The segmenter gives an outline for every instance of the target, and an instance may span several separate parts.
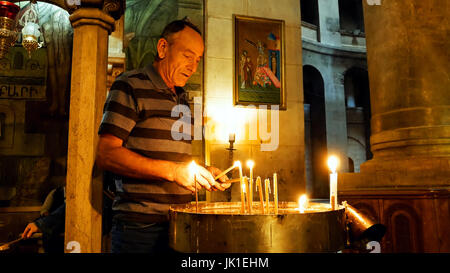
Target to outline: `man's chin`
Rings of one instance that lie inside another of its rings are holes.
[[[184,87],[186,85],[187,81],[179,81],[177,82],[176,82],[175,86],[180,87]]]

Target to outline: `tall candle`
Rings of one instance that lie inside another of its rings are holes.
[[[270,179],[265,179],[265,199],[266,209],[267,213],[270,213],[270,208],[269,206],[270,202],[269,204],[270,200],[269,198],[270,184]]]
[[[247,191],[243,192],[246,194],[247,204],[247,210],[250,214],[251,213],[251,209],[250,192],[249,181],[248,177],[245,176],[244,179],[244,189]]]
[[[338,158],[335,156],[330,156],[328,159],[328,165],[330,169],[331,172],[330,177],[330,206],[332,210],[334,210],[338,207],[337,192],[337,172],[336,172],[339,162]]]
[[[248,185],[249,185],[248,190],[248,201],[249,213],[252,213],[253,195],[253,171],[254,163],[252,160],[248,160],[247,163],[248,168],[249,166],[250,172],[250,177]]]
[[[198,197],[197,184],[196,177],[198,170],[197,165],[195,161],[192,161],[189,165],[189,171],[192,176],[193,174],[194,184],[195,197],[196,203],[196,211],[198,214]]]
[[[273,192],[274,196],[274,204],[275,214],[278,214],[278,196],[277,175],[275,172],[273,175],[273,180],[274,194]]]
[[[264,200],[262,186],[261,178],[258,176],[256,180],[256,190],[258,191],[259,188],[259,195],[260,201],[261,213],[264,214]]]
[[[243,191],[245,186],[244,185],[244,181],[242,171],[242,166],[240,161],[237,161],[237,166],[239,167],[240,183],[241,203],[241,213],[245,213],[245,198],[244,191]]]
[[[218,175],[215,177],[215,181],[216,180],[227,174],[228,172],[237,167],[240,162],[238,161],[237,161],[232,165],[234,166],[229,167],[229,168],[222,172]]]

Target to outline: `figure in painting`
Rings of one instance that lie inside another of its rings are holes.
[[[257,62],[257,66],[254,79],[254,85],[258,84],[262,87],[266,87],[267,85],[271,85],[271,81],[269,77],[266,72],[268,70],[268,58],[265,53],[265,47],[262,42],[258,39],[257,46],[258,53]]]

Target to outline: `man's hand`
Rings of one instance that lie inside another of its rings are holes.
[[[229,180],[227,176],[228,175],[225,175],[219,178],[219,179],[221,183],[218,183],[218,185],[214,187],[218,189],[222,191],[223,191],[227,189],[231,186],[231,183],[226,183],[227,180]],[[213,166],[207,166],[206,169],[211,173],[213,177],[215,177],[221,173],[222,171],[219,169]]]
[[[22,234],[22,238],[26,239],[30,238],[33,234],[40,231],[36,224],[34,222],[30,222],[26,227],[23,233]]]
[[[197,190],[204,188],[209,191],[213,190],[215,186],[215,188],[221,188],[220,183],[216,182],[211,172],[201,166],[197,165],[197,174],[195,176],[197,183],[194,182],[194,176],[191,172],[189,168],[189,163],[176,163],[174,171],[174,177],[173,181],[183,187],[193,192],[195,191],[195,185],[197,188]]]

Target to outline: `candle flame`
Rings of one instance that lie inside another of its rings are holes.
[[[250,160],[247,160],[246,164],[248,168],[252,169],[254,166],[254,161]]]
[[[299,213],[304,213],[304,212],[308,205],[308,199],[306,194],[304,194],[300,196],[298,200],[298,210],[301,212]]]
[[[234,162],[234,167],[241,167],[242,165],[240,161],[239,160]]]
[[[191,175],[192,176],[196,175],[198,172],[198,166],[194,160],[189,164],[189,171]]]
[[[333,155],[329,157],[327,163],[329,168],[332,173],[335,173],[339,164],[339,159],[335,156]]]

